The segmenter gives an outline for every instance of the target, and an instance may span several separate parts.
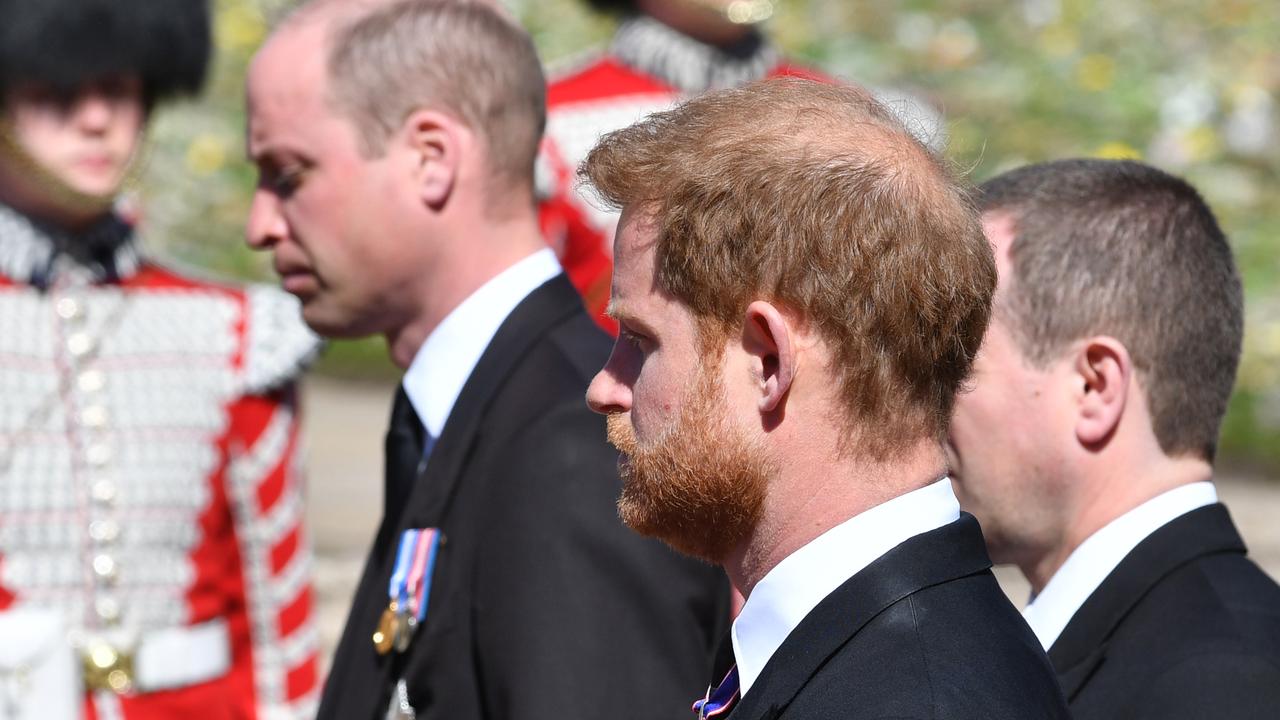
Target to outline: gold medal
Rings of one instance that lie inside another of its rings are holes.
[[[376,650],[379,655],[384,655],[390,652],[397,640],[397,637],[401,631],[401,626],[398,604],[392,600],[388,607],[381,616],[372,638]]]

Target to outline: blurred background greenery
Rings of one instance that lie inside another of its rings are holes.
[[[837,76],[873,86],[903,90],[927,101],[944,117],[946,154],[976,182],[1025,162],[1080,155],[1140,158],[1187,178],[1203,191],[1232,239],[1245,280],[1248,312],[1245,357],[1224,432],[1223,455],[1230,461],[1280,469],[1280,163],[1280,1],[1259,0],[780,0],[767,29],[784,50]],[[164,110],[154,125],[149,157],[141,166],[137,184],[149,247],[170,259],[215,275],[271,280],[267,257],[250,253],[241,240],[254,174],[243,154],[243,77],[250,55],[291,0],[215,0],[218,59],[204,98]],[[531,31],[551,68],[607,41],[613,20],[591,13],[578,0],[506,0]],[[351,378],[396,376],[379,339],[335,344],[319,371]]]

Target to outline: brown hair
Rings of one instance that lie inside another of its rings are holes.
[[[704,330],[723,340],[755,298],[767,299],[795,311],[828,342],[858,450],[883,458],[927,436],[942,437],[959,387],[968,374],[986,327],[996,280],[993,255],[968,196],[939,159],[909,134],[897,119],[864,90],[784,78],[707,95],[606,136],[592,151],[580,172],[609,204],[651,208],[657,229],[658,284],[698,315]]]
[[[1028,166],[996,177],[981,186],[983,211],[1009,213],[1017,236],[1010,247],[1012,273],[1001,311],[1027,360],[1042,367],[1060,357],[1070,343],[1094,334],[1110,334],[1125,345],[1143,382],[1157,440],[1167,455],[1194,454],[1212,460],[1240,358],[1243,330],[1243,301],[1241,284],[1227,240],[1212,213],[1192,185],[1139,162],[1075,159]]]
[[[417,108],[432,106],[455,113],[484,139],[493,173],[510,187],[531,187],[535,157],[545,124],[545,78],[530,36],[488,3],[477,0],[400,0],[378,4],[358,14],[353,22],[338,25],[332,40],[328,62],[332,98],[353,120],[362,137],[366,155],[379,155],[387,139]]]

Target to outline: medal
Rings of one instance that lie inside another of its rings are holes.
[[[408,649],[416,630],[425,621],[432,575],[438,548],[444,538],[437,528],[407,530],[402,533],[392,574],[388,588],[389,605],[381,615],[371,639],[379,656],[392,652],[403,653]]]
[[[416,628],[416,624],[413,620],[412,616],[408,615],[405,608],[401,608],[397,613],[395,617],[395,630],[393,646],[396,651],[402,653],[408,648],[413,632]]]
[[[391,650],[398,632],[398,612],[397,603],[393,600],[382,614],[372,638],[376,650],[379,655],[385,655]]]

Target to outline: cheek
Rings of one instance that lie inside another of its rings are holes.
[[[74,147],[75,138],[73,134],[65,131],[62,125],[51,120],[21,116],[15,120],[14,133],[18,146],[41,166],[47,170],[62,170],[69,161]]]
[[[682,385],[677,381],[682,377],[664,369],[662,359],[655,354],[645,358],[637,358],[635,378],[633,385],[633,405],[631,413],[637,432],[644,432],[640,429],[659,430],[667,426],[678,411],[678,402]]]

